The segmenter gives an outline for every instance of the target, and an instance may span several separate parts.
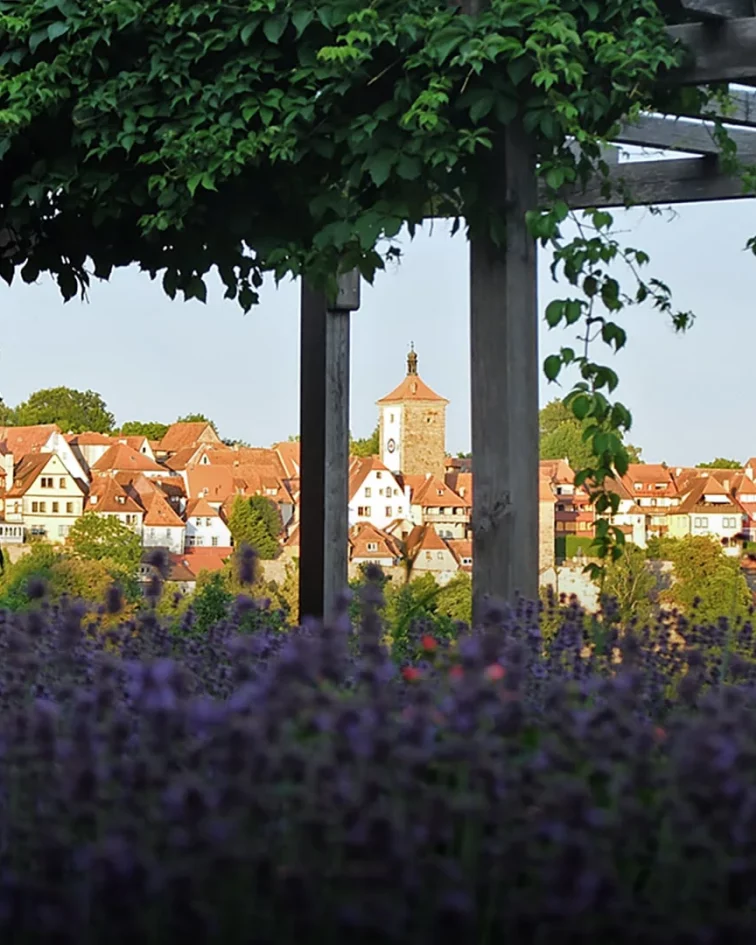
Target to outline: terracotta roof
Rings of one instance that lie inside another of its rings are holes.
[[[203,571],[213,572],[222,570],[226,562],[233,554],[233,548],[211,548],[188,548],[181,557],[182,561],[193,575],[198,575]]]
[[[173,471],[182,471],[188,468],[197,454],[199,449],[195,446],[190,446],[177,451],[169,457],[163,460],[163,465]]]
[[[300,530],[298,522],[291,527],[283,544],[284,547],[299,547],[300,543]]]
[[[48,442],[52,434],[62,432],[57,424],[46,424],[42,425],[19,427],[0,427],[0,441],[5,443],[9,452],[21,457],[31,453],[39,453]]]
[[[111,445],[116,441],[112,436],[96,432],[83,432],[83,433],[67,435],[65,437],[66,441],[71,445],[86,446]]]
[[[415,401],[434,402],[448,404],[448,400],[435,393],[418,375],[408,374],[396,388],[383,398],[377,401],[377,406],[395,402]]]
[[[382,463],[378,457],[373,456],[371,457],[354,457],[350,459],[349,476],[349,489],[348,494],[350,502],[372,471],[380,471],[392,475],[386,466]]]
[[[473,498],[473,477],[471,472],[455,472],[445,474],[445,481],[449,488],[461,496],[468,499],[472,504]]]
[[[104,476],[95,479],[91,485],[85,509],[101,513],[130,513],[143,514],[144,510],[134,497],[128,494],[121,484],[112,477]]]
[[[115,443],[91,466],[92,471],[98,472],[113,471],[163,472],[164,468],[148,457],[136,451],[124,443]]]
[[[294,478],[299,476],[300,472],[300,443],[297,441],[293,442],[286,442],[274,444],[273,448],[277,455],[284,469],[284,474],[286,478]]]
[[[211,434],[211,441],[220,444],[220,439],[209,423],[201,422],[193,422],[189,423],[179,422],[171,425],[161,440],[159,449],[164,452],[174,453],[186,447],[199,445],[201,439],[209,430]]]
[[[185,516],[187,520],[191,517],[219,517],[219,511],[208,503],[207,499],[203,498],[189,500],[185,510]]]
[[[33,453],[23,457],[16,466],[14,472],[13,483],[7,494],[7,498],[14,498],[23,496],[42,473],[54,454],[50,453]]]
[[[686,514],[699,512],[703,513],[740,514],[744,511],[739,502],[732,498],[724,486],[711,476],[697,478],[693,483],[678,508],[669,510],[673,514],[677,513]],[[727,501],[708,501],[707,496],[717,496]]]
[[[142,500],[146,510],[144,525],[150,527],[161,527],[165,528],[176,527],[184,528],[184,523],[160,492],[156,491],[150,496],[143,496]]]
[[[539,478],[539,502],[545,502],[556,503],[556,496],[553,490],[550,479],[542,475]]]
[[[169,582],[182,583],[191,583],[196,581],[196,576],[189,567],[183,555],[169,554],[169,569],[165,579]]]
[[[468,539],[447,539],[446,543],[457,561],[461,569],[470,571],[472,568],[472,564],[463,564],[463,558],[472,559],[473,550],[472,549],[472,541]]]
[[[393,537],[380,530],[368,522],[361,522],[352,527],[349,534],[350,556],[352,560],[362,558],[373,561],[377,558],[387,558],[394,559],[400,557],[400,551]],[[375,550],[368,550],[369,543],[376,545]]]
[[[444,481],[433,475],[421,477],[421,484],[410,483],[412,490],[411,499],[411,504],[420,506],[424,508],[443,507],[441,508],[456,507],[467,508],[471,507],[471,501],[467,496],[463,497],[451,489]]]
[[[209,501],[221,503],[238,492],[234,482],[234,470],[228,467],[220,466],[199,466],[187,467],[185,475],[187,484],[187,494],[189,498],[198,498],[204,495]]]
[[[415,527],[406,540],[406,546],[408,554],[414,558],[420,551],[449,550],[447,545],[444,541],[430,525],[419,525]]]
[[[574,483],[574,472],[565,458],[555,460],[540,460],[539,465],[540,474],[555,483],[561,485]]]
[[[122,436],[120,435],[114,438],[119,442],[124,443],[139,452],[146,443],[149,447],[149,441],[145,436],[139,435],[128,435]]]

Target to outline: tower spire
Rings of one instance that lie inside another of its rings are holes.
[[[414,343],[411,343],[410,352],[407,358],[407,372],[408,376],[413,375],[417,375],[417,368],[418,358],[414,348]]]

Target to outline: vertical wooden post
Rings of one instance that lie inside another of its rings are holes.
[[[360,273],[355,270],[339,277],[339,289],[335,305],[327,314],[326,327],[325,403],[326,408],[325,447],[324,577],[324,615],[330,617],[338,595],[345,590],[348,582],[348,515],[350,348],[350,313],[359,307],[360,295]]]
[[[325,380],[327,305],[325,295],[312,289],[303,279],[301,292],[300,357],[300,549],[299,572],[299,609],[300,621],[304,616],[322,617],[324,600],[325,452],[326,407]]]
[[[300,395],[300,569],[299,576],[300,618],[328,616],[338,594],[346,588],[348,575],[349,362],[350,313],[360,307],[360,274],[355,270],[339,277],[338,292],[335,303],[329,308],[324,294],[314,291],[303,282],[301,312]]]
[[[519,126],[508,126],[496,151],[501,175],[501,191],[491,196],[506,213],[506,245],[498,248],[483,227],[472,232],[470,246],[471,302],[470,315],[473,499],[473,585],[475,618],[479,618],[486,595],[511,602],[517,592],[534,600],[538,592],[538,392],[539,369],[537,343],[536,248],[525,221],[526,212],[537,207],[534,157],[527,137]]]

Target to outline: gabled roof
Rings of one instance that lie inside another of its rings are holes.
[[[126,490],[111,476],[102,476],[97,478],[92,482],[86,507],[88,510],[100,513],[126,513],[143,514],[144,510],[134,497],[128,494]]]
[[[471,472],[455,472],[445,474],[445,481],[449,488],[462,497],[467,498],[472,504],[473,496],[473,477]]]
[[[146,510],[144,525],[150,527],[159,527],[168,528],[173,527],[184,528],[185,524],[161,493],[156,491],[151,495],[142,496],[142,500]]]
[[[233,468],[221,466],[205,466],[200,465],[187,468],[185,473],[187,485],[187,496],[194,499],[204,496],[211,502],[222,503],[231,496],[237,494],[237,488],[234,481],[235,477]]]
[[[191,517],[219,517],[219,511],[208,503],[207,499],[203,498],[191,499],[187,504],[185,511],[185,516],[187,520]]]
[[[352,560],[363,558],[371,560],[378,558],[387,558],[394,559],[400,556],[400,551],[393,537],[377,528],[368,522],[359,522],[351,529],[349,534],[350,556]],[[377,546],[375,550],[368,550],[369,543]]]
[[[194,446],[190,446],[178,450],[170,456],[163,460],[163,465],[173,471],[182,471],[188,468],[199,452],[198,447]]]
[[[542,475],[539,478],[539,502],[544,503],[556,503],[556,496],[552,487],[551,480]]]
[[[300,544],[300,534],[299,521],[289,529],[286,539],[283,543],[283,547],[298,548]]]
[[[13,484],[7,493],[7,498],[14,498],[23,496],[43,472],[48,464],[53,458],[55,454],[51,453],[33,453],[23,457],[16,466],[14,472]]]
[[[233,553],[233,548],[202,548],[188,548],[181,557],[183,563],[195,577],[203,571],[215,572],[222,570],[225,564]]]
[[[181,449],[192,446],[197,446],[204,439],[208,442],[221,443],[220,439],[215,432],[210,423],[202,422],[179,422],[171,425],[161,440],[159,449],[164,452],[174,453]]]
[[[540,474],[558,485],[574,484],[574,472],[566,459],[559,459],[555,460],[539,460],[539,466]]]
[[[65,436],[66,441],[72,446],[98,446],[103,445],[108,446],[112,445],[116,440],[112,436],[97,432],[84,432],[77,434],[71,434]]]
[[[448,400],[435,393],[418,375],[408,374],[396,388],[384,397],[377,401],[378,406],[392,403],[413,402],[433,402],[441,404],[449,404]]]
[[[463,559],[472,559],[473,550],[472,547],[472,541],[469,539],[446,539],[446,543],[457,561],[458,565],[465,570],[471,570],[472,564],[463,564]]]
[[[0,441],[5,443],[9,452],[13,453],[17,457],[23,457],[31,453],[38,453],[42,451],[54,433],[61,433],[60,427],[56,424],[44,424],[44,425],[9,427],[0,427]]]
[[[461,496],[455,492],[443,481],[437,477],[429,474],[424,477],[413,477],[413,481],[409,483],[412,491],[411,498],[411,504],[425,508],[440,507],[471,507],[471,498]],[[417,482],[418,478],[422,481]]]
[[[406,547],[408,555],[414,558],[420,551],[429,551],[450,550],[445,542],[430,525],[417,525],[406,539]]]
[[[350,460],[349,475],[349,492],[348,490],[349,501],[352,500],[371,472],[376,471],[384,472],[393,478],[393,476],[385,465],[375,455],[370,457],[354,457]]]
[[[300,473],[300,444],[297,440],[293,442],[285,442],[274,444],[273,448],[276,453],[283,468],[285,478],[291,478],[298,477]]]
[[[164,468],[147,456],[143,455],[124,443],[114,443],[90,468],[95,472],[120,471],[158,472],[163,472]]]
[[[709,512],[718,512],[722,514],[742,514],[743,510],[739,502],[733,498],[724,486],[711,476],[696,478],[691,484],[680,505],[677,510],[669,510],[672,514],[676,511],[683,514],[694,513],[698,511]],[[720,501],[711,501],[709,497],[719,497]]]

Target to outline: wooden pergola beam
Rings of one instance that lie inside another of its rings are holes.
[[[754,5],[753,0],[679,0],[683,9],[702,18],[716,20],[747,17],[754,14]]]
[[[680,68],[670,72],[665,81],[672,85],[693,85],[722,82],[737,82],[748,83],[756,78],[756,16],[735,19],[723,19],[715,25],[708,23],[681,24],[668,27],[669,35],[683,44],[688,50],[688,63]]]
[[[754,197],[754,193],[745,191],[741,178],[721,172],[718,159],[710,157],[668,160],[625,162],[611,169],[609,179],[609,191],[604,178],[593,178],[586,186],[576,185],[563,189],[562,196],[573,210],[595,207],[616,207],[705,202]],[[545,187],[541,193],[545,202]]]
[[[619,143],[664,150],[681,151],[704,155],[715,155],[719,153],[719,148],[714,137],[714,123],[702,121],[696,122],[679,119],[673,116],[647,114],[639,117],[631,123],[624,123],[613,139]],[[737,147],[739,156],[746,160],[756,160],[756,129],[752,131],[741,128],[728,129],[728,134]]]

